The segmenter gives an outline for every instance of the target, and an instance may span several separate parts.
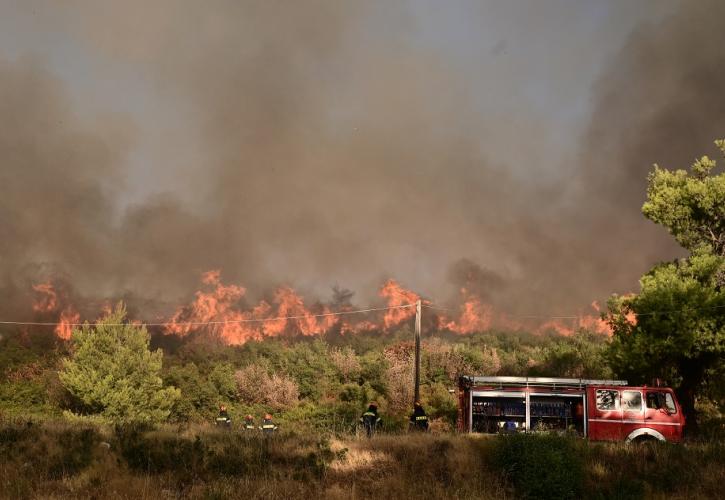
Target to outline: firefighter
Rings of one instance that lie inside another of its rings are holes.
[[[245,416],[245,418],[244,427],[245,431],[252,431],[256,430],[254,419],[254,417],[250,414],[249,414]]]
[[[366,412],[363,413],[360,419],[360,421],[365,429],[368,438],[372,437],[375,431],[377,426],[380,425],[381,419],[378,414],[377,408],[377,404],[375,402],[371,402]]]
[[[428,417],[420,401],[416,401],[414,405],[414,409],[413,413],[410,417],[410,428],[414,430],[419,431],[425,432],[429,429],[429,424]]]
[[[271,414],[265,414],[262,424],[259,428],[265,434],[271,434],[279,428],[274,424],[273,419]]]
[[[222,426],[227,428],[231,428],[231,418],[230,418],[225,405],[220,405],[219,410],[219,414],[216,420],[216,426]]]

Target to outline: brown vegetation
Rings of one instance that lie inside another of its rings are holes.
[[[540,498],[545,491],[558,491],[561,498],[574,498],[584,492],[598,498],[715,498],[725,477],[725,450],[721,442],[672,445],[632,446],[621,444],[596,444],[566,438],[526,436],[491,438],[445,434],[380,435],[370,439],[342,436],[289,433],[267,437],[234,431],[224,432],[201,426],[146,431],[137,428],[115,429],[57,422],[38,424],[8,422],[0,424],[0,498],[285,498],[473,498]]]

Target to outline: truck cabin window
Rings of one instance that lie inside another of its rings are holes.
[[[605,411],[619,410],[619,404],[618,391],[614,390],[596,390],[596,405],[598,410]]]
[[[662,410],[670,414],[676,414],[676,407],[672,395],[668,392],[656,391],[658,392],[648,392],[646,400],[647,408],[652,409]]]
[[[642,407],[642,397],[641,392],[637,391],[623,391],[621,401],[621,405],[624,411],[641,411]]]

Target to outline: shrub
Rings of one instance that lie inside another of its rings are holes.
[[[193,441],[174,435],[166,435],[162,433],[151,434],[146,432],[147,427],[139,425],[128,425],[116,427],[116,435],[122,456],[130,468],[147,473],[155,473],[179,470],[192,477],[197,476],[203,467],[206,450],[198,436]]]
[[[533,435],[518,434],[498,436],[491,458],[494,466],[500,469],[516,489],[518,496],[531,499],[546,498],[572,499],[581,497],[583,480],[582,455],[573,439],[550,435]]]
[[[291,378],[281,374],[269,374],[265,368],[257,364],[251,364],[235,373],[239,397],[244,403],[268,405],[276,410],[288,409],[296,405],[299,399],[299,389],[297,383]]]
[[[164,382],[168,385],[173,386],[180,390],[180,396],[171,408],[170,417],[173,421],[182,422],[193,420],[208,420],[214,415],[220,402],[220,396],[213,384],[201,375],[195,363],[191,362],[184,365],[171,367],[164,377]]]
[[[341,381],[346,382],[357,380],[361,372],[361,363],[354,351],[348,347],[344,349],[334,349],[330,351],[330,358],[333,364],[339,373]]]
[[[217,392],[222,398],[230,400],[237,398],[237,390],[236,381],[234,377],[234,372],[232,366],[223,362],[222,364],[215,364],[208,377],[209,382],[213,385]]]
[[[0,457],[3,457],[2,461],[14,461],[22,465],[22,469],[33,475],[52,479],[74,474],[86,468],[93,461],[94,451],[101,439],[98,433],[93,427],[70,425],[54,426],[50,428],[28,421],[8,424],[3,425],[0,429]]]

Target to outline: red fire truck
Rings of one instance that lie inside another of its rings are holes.
[[[629,386],[625,380],[597,380],[562,378],[520,377],[490,377],[464,376],[459,379],[458,429],[462,432],[487,433],[545,431],[564,431],[575,432],[592,440],[628,441],[654,439],[673,442],[681,442],[685,421],[681,408],[672,389],[663,387]]]

